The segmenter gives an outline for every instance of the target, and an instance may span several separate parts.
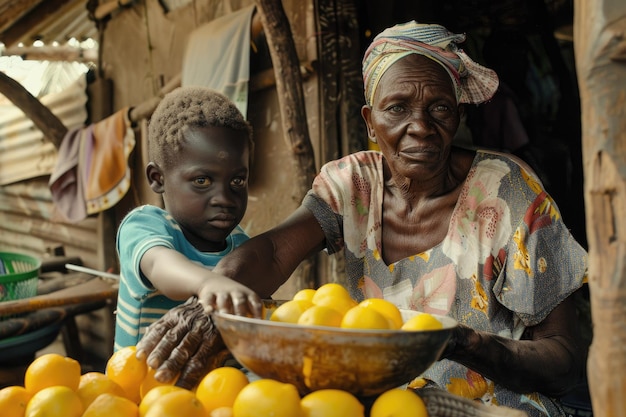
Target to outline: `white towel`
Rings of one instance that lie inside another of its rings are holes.
[[[247,116],[250,44],[250,34],[251,20],[255,4],[218,18],[201,26],[192,32],[189,36],[183,60],[181,86],[201,86],[211,88],[224,94],[231,99],[245,117]]]

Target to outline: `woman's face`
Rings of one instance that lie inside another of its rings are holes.
[[[385,157],[394,176],[400,176],[421,181],[426,180],[446,170],[452,142],[460,121],[460,116],[452,81],[449,75],[441,65],[422,55],[412,54],[394,63],[382,76],[374,96],[372,106],[364,106],[362,110],[370,138],[376,141]]]
[[[184,133],[185,142],[172,165],[160,171],[153,187],[160,186],[156,191],[162,194],[165,208],[177,221],[187,238],[198,250],[212,252],[223,250],[226,238],[243,217],[246,211],[248,195],[249,155],[248,138],[246,132],[238,131],[225,127],[188,128]],[[148,175],[151,180],[150,171]]]

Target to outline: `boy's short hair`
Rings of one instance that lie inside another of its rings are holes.
[[[238,131],[245,132],[248,138],[250,156],[251,160],[254,150],[254,145],[251,126],[231,100],[221,93],[211,89],[202,87],[179,87],[164,96],[151,117],[148,130],[148,153],[150,161],[154,162],[162,168],[170,165],[175,159],[184,142],[184,127],[226,127]]]

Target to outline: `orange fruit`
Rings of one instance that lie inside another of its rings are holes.
[[[301,400],[301,405],[303,412],[303,417],[364,417],[364,407],[354,395],[346,391],[335,389],[324,389],[312,392],[304,396]]]
[[[30,400],[27,405],[24,416],[27,417],[81,417],[84,409],[81,401],[77,393],[67,386],[50,386],[42,389],[35,393]]]
[[[251,382],[242,389],[236,398],[233,405],[233,417],[303,417],[299,393],[294,385],[288,383],[284,383],[271,379],[260,379]]]
[[[166,394],[173,391],[180,390],[184,390],[183,388],[173,385],[163,385],[161,386],[157,386],[149,390],[143,397],[139,405],[139,416],[144,417],[147,412],[155,402]]]
[[[301,300],[310,301],[312,304],[312,299],[316,292],[316,290],[314,289],[303,289],[296,292],[292,299],[295,300]]]
[[[144,417],[208,417],[208,414],[204,407],[194,393],[185,389],[181,389],[167,393],[155,401],[147,411]]]
[[[357,305],[346,312],[342,319],[341,328],[360,329],[390,329],[390,324],[388,319],[383,315],[374,309]]]
[[[0,408],[2,417],[24,417],[27,404],[32,396],[33,395],[22,386],[9,386],[4,388],[0,389]]]
[[[277,307],[272,313],[269,320],[278,322],[289,323],[297,323],[298,319],[303,312],[312,305],[309,301],[303,300],[289,300]]]
[[[377,398],[372,405],[370,412],[370,417],[428,417],[428,413],[425,404],[419,395],[412,391],[400,388],[395,388],[384,392]]]
[[[148,366],[145,361],[137,359],[136,354],[136,346],[128,346],[115,351],[106,363],[105,374],[112,380],[122,387],[126,393],[126,397],[137,404],[139,403],[141,398],[140,391],[141,384],[147,373]]]
[[[442,323],[436,318],[430,314],[422,312],[418,312],[416,315],[410,318],[402,325],[401,330],[410,331],[438,330],[443,328]]]
[[[362,301],[358,304],[363,307],[372,308],[377,311],[383,315],[389,320],[391,325],[390,328],[396,330],[401,328],[403,324],[403,319],[400,311],[396,305],[389,301],[384,299],[374,298],[370,298]]]
[[[163,383],[163,382],[156,380],[154,376],[157,370],[148,366],[147,369],[146,374],[139,387],[140,397],[143,398],[146,394],[148,392],[153,388],[157,386],[168,385],[174,385],[177,378],[175,378],[171,381]]]
[[[81,368],[79,362],[72,358],[55,353],[49,353],[38,357],[30,363],[25,372],[24,385],[27,390],[33,394],[45,388],[53,386],[65,386],[74,391],[78,388],[79,382],[81,375]]]
[[[81,417],[138,417],[138,405],[125,397],[113,395],[108,393],[104,393],[97,397],[83,413]]]
[[[85,409],[100,395],[106,393],[121,396],[125,396],[125,392],[124,389],[106,375],[99,372],[87,372],[80,377],[79,385],[77,391],[76,391],[82,402]]]
[[[202,378],[196,389],[196,396],[203,404],[207,412],[211,412],[215,409],[222,407],[232,407],[236,397],[243,388],[248,385],[249,381],[245,373],[239,369],[227,366],[214,369]]]
[[[339,327],[342,320],[342,315],[336,310],[326,306],[318,305],[314,305],[302,313],[299,318],[297,324],[302,325],[328,326],[333,327]]]

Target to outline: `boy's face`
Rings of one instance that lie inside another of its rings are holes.
[[[161,172],[160,186],[155,183],[155,176],[148,174],[153,190],[162,193],[165,208],[181,226],[186,237],[199,251],[214,252],[225,249],[225,239],[244,216],[247,207],[249,166],[249,148],[247,133],[224,127],[188,128],[184,133],[186,142],[172,164]]]

